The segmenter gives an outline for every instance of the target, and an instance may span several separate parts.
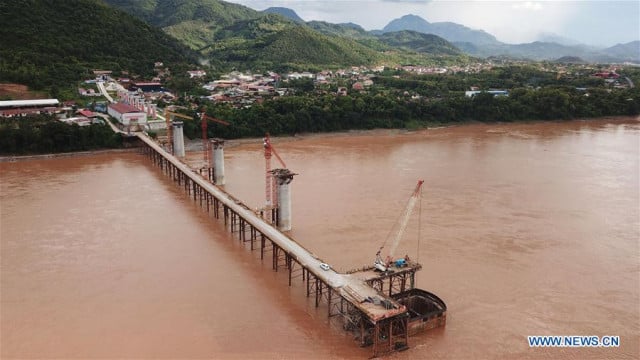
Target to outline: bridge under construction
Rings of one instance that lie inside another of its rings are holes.
[[[344,329],[353,333],[361,346],[372,346],[374,356],[380,356],[395,351],[407,349],[409,345],[409,336],[420,330],[444,325],[446,321],[446,305],[436,295],[414,288],[416,272],[421,269],[421,265],[408,259],[400,266],[394,267],[388,263],[384,271],[377,270],[378,265],[358,269],[343,273],[337,272],[324,261],[283,232],[277,226],[277,216],[270,221],[264,220],[264,214],[257,213],[212,182],[215,177],[209,172],[205,177],[168,152],[143,133],[135,133],[142,145],[142,152],[168,177],[184,190],[187,195],[215,218],[222,222],[236,238],[252,251],[260,251],[260,260],[271,259],[273,271],[287,271],[289,287],[293,279],[301,278],[306,287],[306,296],[314,299],[316,307],[327,307],[327,317],[341,318]],[[295,174],[286,171],[273,173],[277,183],[285,186]]]

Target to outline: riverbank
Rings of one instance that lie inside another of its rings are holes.
[[[350,137],[363,136],[391,136],[409,134],[414,134],[422,132],[457,127],[473,126],[474,125],[497,126],[519,124],[558,123],[564,123],[574,121],[607,121],[616,122],[633,121],[640,122],[640,116],[609,116],[595,118],[568,120],[554,120],[544,121],[538,120],[511,122],[493,122],[489,123],[483,122],[471,121],[414,129],[382,129],[360,130],[350,130],[335,132],[302,133],[291,136],[276,136],[271,138],[276,142],[288,142],[314,138]],[[0,162],[9,162],[35,160],[61,157],[82,156],[109,153],[129,152],[136,151],[134,147],[125,149],[110,149],[90,151],[61,153],[17,156],[0,156]],[[225,139],[225,148],[232,148],[252,143],[261,142],[263,138],[240,138],[238,139]],[[188,151],[202,151],[202,139],[185,139],[185,149]]]
[[[507,122],[486,122],[470,121],[455,123],[441,124],[431,127],[425,127],[414,129],[382,129],[360,130],[349,130],[334,132],[302,133],[291,136],[271,136],[272,140],[285,142],[296,141],[312,138],[323,138],[359,136],[388,136],[419,133],[429,131],[451,128],[482,125],[487,126],[499,126],[519,124],[524,125],[528,125],[546,123],[566,123],[576,121],[580,121],[587,122],[591,121],[632,122],[640,122],[640,116],[608,116],[602,117],[581,119],[563,120],[538,120]],[[225,140],[225,147],[229,148],[262,141],[262,138],[242,138],[240,139],[231,139]],[[188,140],[187,141],[195,146],[201,143],[200,139]]]
[[[15,162],[19,161],[40,160],[46,159],[66,157],[87,156],[112,153],[126,153],[133,152],[137,151],[137,148],[125,148],[123,149],[109,149],[88,151],[76,152],[59,153],[45,154],[29,155],[11,156],[0,156],[0,162]]]

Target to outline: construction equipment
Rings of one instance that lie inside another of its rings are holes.
[[[266,180],[265,185],[266,205],[266,209],[273,208],[277,205],[277,199],[275,193],[275,184],[273,180],[273,176],[271,168],[271,158],[273,154],[282,166],[282,168],[286,168],[286,165],[275,149],[271,143],[269,134],[267,132],[263,140],[264,151],[265,161],[265,178]]]
[[[168,151],[170,154],[174,154],[173,133],[172,123],[175,117],[183,118],[184,119],[193,120],[193,118],[189,116],[179,113],[171,111],[165,108],[164,115],[166,122],[168,141]]]
[[[398,230],[392,238],[389,251],[387,257],[383,260],[381,253],[382,250],[385,246],[390,237],[387,237],[377,252],[374,264],[374,268],[382,272],[387,272],[392,264],[393,262],[396,267],[401,267],[406,266],[406,258],[394,261],[393,258],[395,251],[406,229],[410,217],[420,196],[422,186],[424,182],[423,180],[419,180],[414,191],[408,201],[403,213],[398,222]]]
[[[209,160],[210,146],[208,142],[208,136],[207,129],[208,121],[212,121],[216,123],[227,126],[231,125],[229,123],[223,120],[212,117],[206,114],[206,110],[203,108],[200,114],[202,134],[204,156],[203,157],[205,164],[212,165]]]

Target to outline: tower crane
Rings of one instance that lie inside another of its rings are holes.
[[[173,134],[172,123],[175,117],[177,117],[189,120],[193,120],[193,118],[189,116],[179,113],[171,111],[165,108],[164,115],[166,122],[168,138],[169,152],[172,155],[174,150],[173,141]]]
[[[414,191],[409,199],[409,200],[399,221],[399,225],[398,230],[391,239],[389,252],[385,259],[382,258],[381,253],[389,238],[385,239],[382,245],[378,250],[376,254],[376,258],[374,264],[375,269],[384,272],[388,271],[393,259],[395,251],[406,229],[410,217],[421,194],[421,188],[424,182],[423,180],[419,180]],[[396,261],[397,265],[401,265],[406,264],[405,259]]]
[[[266,181],[265,184],[266,206],[267,208],[271,207],[275,207],[277,199],[275,195],[275,185],[273,180],[273,176],[271,172],[271,156],[274,155],[283,168],[286,168],[286,165],[275,149],[271,143],[269,134],[267,132],[263,140],[264,151],[265,161],[265,177]]]
[[[209,145],[207,141],[208,139],[207,126],[208,121],[211,121],[227,126],[231,125],[229,123],[223,120],[212,117],[206,114],[206,109],[203,108],[200,113],[201,123],[202,134],[204,158],[205,164],[209,164]]]

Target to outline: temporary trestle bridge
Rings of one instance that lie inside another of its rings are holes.
[[[306,286],[306,297],[314,297],[316,307],[327,303],[328,317],[342,317],[344,329],[353,332],[362,346],[373,345],[373,356],[378,356],[408,347],[410,313],[401,296],[410,292],[414,287],[415,272],[422,267],[418,263],[409,262],[407,266],[392,273],[383,274],[368,268],[346,274],[336,272],[321,259],[270,224],[236,198],[214,185],[169,153],[145,135],[137,133],[143,145],[142,150],[161,171],[184,189],[189,196],[216,219],[223,219],[224,224],[243,244],[248,242],[251,250],[260,251],[260,259],[264,260],[270,253],[273,271],[288,271],[288,284],[292,286],[292,278],[301,277]]]

